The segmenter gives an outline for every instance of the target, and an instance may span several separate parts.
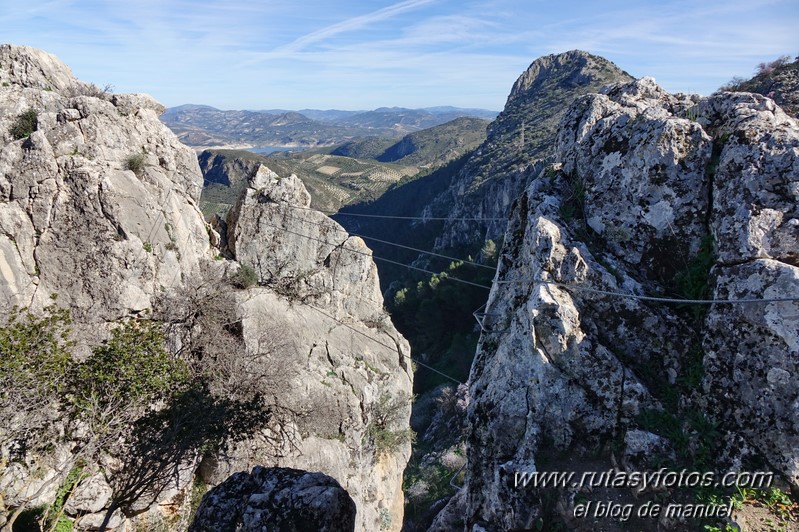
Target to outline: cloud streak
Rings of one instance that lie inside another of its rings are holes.
[[[203,103],[226,108],[309,108],[316,107],[363,108],[382,105],[423,106],[451,104],[500,110],[514,81],[534,59],[545,54],[580,48],[608,58],[635,76],[652,75],[668,90],[710,92],[733,76],[750,74],[757,63],[785,54],[796,55],[795,27],[799,26],[799,4],[794,0],[709,0],[701,3],[685,0],[659,0],[651,4],[628,0],[550,2],[525,0],[374,0],[366,14],[363,1],[304,0],[303,6],[285,1],[256,3],[242,0],[149,0],[122,3],[115,0],[51,0],[41,7],[31,7],[29,0],[0,0],[0,21],[6,41],[40,47],[63,58],[80,78],[100,84],[113,83],[119,91],[149,92],[168,105]]]
[[[281,54],[301,51],[309,46],[326,40],[336,35],[356,30],[377,22],[392,18],[400,14],[432,3],[435,0],[406,0],[364,15],[357,16],[310,33],[303,36],[284,46],[279,48],[275,51]]]

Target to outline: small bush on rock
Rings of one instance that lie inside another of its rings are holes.
[[[139,153],[130,155],[125,161],[125,169],[133,171],[136,175],[140,175],[144,168],[145,164],[145,159],[144,154]]]
[[[29,109],[17,116],[9,131],[12,137],[17,140],[29,137],[33,132],[37,130],[38,124],[38,113],[33,109]]]
[[[232,276],[231,281],[234,286],[243,289],[247,289],[258,283],[258,273],[251,267],[243,264],[240,269]]]
[[[375,447],[376,455],[389,455],[394,453],[402,446],[413,441],[415,437],[414,432],[410,429],[393,430],[394,426],[398,425],[403,417],[406,406],[411,399],[407,397],[400,397],[394,398],[384,393],[372,407],[372,420],[368,427],[368,435]]]

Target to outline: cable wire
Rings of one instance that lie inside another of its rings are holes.
[[[307,305],[340,325],[345,327],[393,351],[396,350],[403,357],[410,360],[416,364],[425,368],[458,384],[465,384],[457,379],[446,374],[432,367],[413,358],[412,356],[404,354],[396,345],[390,345],[367,334],[338,319],[315,306],[308,303],[304,303]]]
[[[685,304],[741,304],[787,302],[799,301],[799,297],[770,298],[716,299],[705,299],[697,300],[643,295],[592,288],[580,285],[533,279],[518,279],[511,281],[495,281],[495,284],[539,284],[559,287],[568,290],[574,290],[616,297],[620,297],[653,302]],[[433,275],[441,275],[441,273],[434,272],[426,269],[403,263],[358,250],[350,249],[350,251],[372,257],[373,259],[401,266],[410,269]],[[337,245],[332,243],[286,229],[264,222],[265,224],[277,229],[302,237],[333,246]],[[491,286],[485,285],[442,274],[441,279],[448,279],[458,282],[490,290]],[[427,253],[475,265],[480,264],[474,262],[446,256],[414,248],[409,248],[422,253]],[[311,224],[321,226],[319,223],[294,217],[290,215],[285,215],[289,218]],[[401,247],[408,247],[396,243],[375,239],[384,243]],[[358,236],[363,238],[362,235],[355,234],[351,236]],[[495,269],[484,265],[479,265],[488,268]]]
[[[533,280],[533,284],[538,284],[551,286],[555,286],[569,290],[575,290],[604,295],[628,298],[646,301],[666,303],[691,304],[742,304],[759,303],[792,302],[799,301],[799,297],[773,298],[753,298],[731,299],[688,299],[651,296],[628,293],[610,291],[576,285],[540,280]],[[496,281],[497,284],[509,284],[517,282],[524,282],[523,281]]]
[[[367,236],[362,234],[352,232],[354,233],[347,233],[351,236],[356,236],[364,239],[371,240],[396,247],[411,250],[419,253],[455,261],[474,266],[496,271],[496,267],[478,263],[474,261],[454,257],[401,244],[384,240],[374,237]],[[285,213],[286,217],[305,223],[322,227],[323,225],[317,222],[310,220],[295,217]]]
[[[345,248],[348,251],[366,256],[381,261],[390,263],[433,275],[440,275],[440,279],[446,279],[485,289],[490,290],[490,286],[472,282],[448,275],[441,275],[441,272],[433,272],[433,271],[377,256],[371,253],[355,249]],[[289,230],[261,220],[262,224],[290,234],[318,242],[335,247],[343,246],[343,244],[336,244],[308,235]]]
[[[455,261],[474,266],[496,271],[496,267],[478,263],[470,260],[466,260],[437,253],[423,250],[397,243],[387,241],[357,233],[349,233],[353,236],[357,236],[361,238],[374,241],[393,246],[406,249],[433,256]]]
[[[352,213],[337,211],[328,211],[316,209],[309,207],[300,207],[300,206],[284,204],[285,206],[296,209],[303,210],[320,212],[327,215],[335,215],[384,219],[410,220],[421,221],[483,221],[487,222],[502,221],[507,221],[507,218],[473,217],[459,217],[455,218],[439,217],[425,217],[403,216],[383,215],[356,213]]]

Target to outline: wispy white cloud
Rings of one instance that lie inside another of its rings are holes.
[[[189,101],[231,108],[365,107],[370,104],[406,106],[448,104],[501,108],[514,80],[537,56],[578,48],[607,57],[634,75],[654,75],[667,89],[708,92],[734,75],[749,75],[756,63],[796,52],[795,28],[799,25],[799,4],[794,0],[660,0],[644,3],[633,0],[569,0],[557,3],[546,0],[376,0],[369,2],[316,0],[255,2],[239,0],[143,0],[123,3],[116,0],[54,0],[39,4],[24,0],[0,0],[0,21],[4,40],[41,47],[63,58],[81,78],[99,83],[112,83],[121,91],[147,91],[171,106]]]
[[[435,0],[405,0],[367,14],[354,17],[312,32],[296,39],[292,42],[277,49],[276,53],[288,53],[300,51],[311,45],[325,40],[336,35],[362,28],[376,22],[385,20],[410,10],[432,3]]]

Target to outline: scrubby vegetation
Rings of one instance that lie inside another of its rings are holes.
[[[410,401],[409,397],[394,398],[384,393],[372,407],[372,419],[368,426],[368,435],[375,448],[376,456],[393,454],[403,445],[413,441],[415,435],[411,429],[396,429],[396,425],[401,425],[405,410]]]
[[[246,289],[250,288],[258,283],[258,274],[251,266],[243,265],[232,275],[231,280],[232,284],[238,288],[242,289]]]
[[[12,452],[0,465],[0,471],[13,462],[25,462],[34,456],[41,467],[53,469],[57,474],[41,488],[58,481],[62,487],[53,506],[31,510],[25,502],[12,509],[11,522],[23,515],[61,531],[72,526],[60,511],[79,478],[97,473],[100,462],[106,464],[106,478],[114,492],[106,515],[145,496],[155,497],[174,476],[174,472],[199,452],[216,452],[234,439],[243,438],[268,425],[278,441],[284,437],[275,405],[268,403],[263,391],[269,388],[269,372],[258,373],[236,332],[234,315],[224,296],[217,292],[210,300],[195,293],[195,297],[182,297],[161,301],[160,321],[141,319],[123,321],[113,328],[108,339],[93,348],[90,355],[80,362],[74,357],[69,312],[52,306],[40,318],[22,309],[11,309],[0,329],[0,445]],[[167,337],[182,336],[180,352],[167,349]],[[257,356],[280,347],[278,342],[260,342]],[[255,375],[256,384],[246,377]]]
[[[17,140],[29,137],[33,132],[37,130],[38,124],[38,114],[36,110],[32,109],[28,109],[16,117],[9,130],[9,132],[14,139]]]
[[[410,341],[413,352],[426,363],[445,373],[463,381],[467,380],[479,336],[479,327],[472,313],[485,303],[488,291],[483,287],[452,281],[451,277],[479,285],[489,286],[493,277],[493,270],[481,268],[461,262],[452,262],[441,272],[417,281],[406,281],[403,287],[394,292],[393,299],[388,301],[387,305],[397,328]],[[415,393],[421,393],[447,381],[440,375],[418,367],[414,383]],[[487,260],[488,265],[494,265],[496,260],[495,255]],[[492,242],[485,247],[496,250],[496,245]]]
[[[757,93],[772,99],[787,113],[795,118],[799,117],[799,56],[791,60],[790,56],[785,55],[769,62],[762,62],[756,66],[754,76],[750,79],[735,77],[720,87],[718,91],[749,92]]]
[[[127,170],[133,171],[136,175],[141,175],[144,169],[145,165],[145,155],[142,153],[135,153],[137,154],[132,154],[125,159],[124,168]]]

